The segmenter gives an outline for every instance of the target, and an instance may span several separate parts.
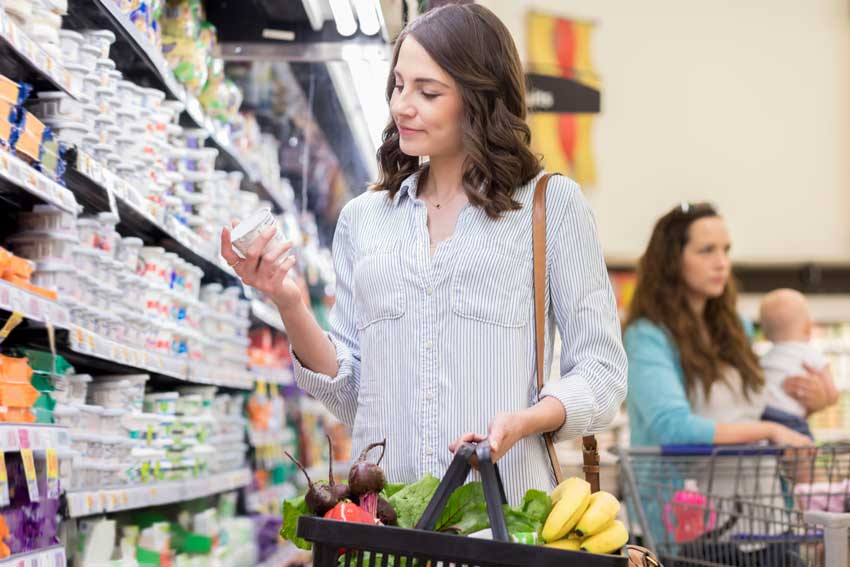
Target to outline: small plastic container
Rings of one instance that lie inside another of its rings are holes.
[[[121,220],[117,214],[109,212],[103,212],[98,214],[97,219],[99,223],[100,227],[98,234],[98,248],[106,252],[110,257],[114,257],[116,253],[120,236],[115,228]]]
[[[51,205],[40,204],[34,206],[31,212],[26,212],[18,214],[18,227],[24,231],[47,231],[67,234],[75,238],[77,237],[76,222],[75,216]]]
[[[101,57],[100,54],[100,50],[97,46],[89,44],[83,44],[78,51],[78,61],[80,65],[84,67],[87,74],[95,72],[98,62]]]
[[[88,386],[92,381],[92,377],[87,374],[68,374],[67,376],[70,386],[70,394],[69,401],[70,403],[79,405],[84,404],[86,399]]]
[[[93,405],[81,404],[77,406],[80,411],[80,428],[92,432],[99,432],[101,427],[101,421],[103,410],[103,408]]]
[[[83,119],[83,104],[64,92],[58,91],[39,92],[38,98],[27,103],[27,108],[43,121],[50,120],[69,120],[75,122],[81,122]]]
[[[143,106],[144,106],[151,110],[156,111],[160,109],[166,96],[164,92],[153,88],[141,88],[144,97]]]
[[[120,381],[104,383],[99,381],[90,385],[88,391],[88,398],[91,403],[102,406],[105,408],[113,408],[122,409],[127,407],[127,401],[125,391],[131,384],[127,381]]]
[[[79,51],[84,43],[84,38],[82,34],[71,30],[63,29],[59,31],[60,45],[63,56],[61,59],[64,65],[79,63]]]
[[[138,268],[140,252],[144,244],[140,238],[132,237],[125,237],[120,240],[117,252],[116,259],[129,269],[132,273],[136,273]]]
[[[76,270],[72,264],[67,264],[58,262],[46,261],[46,262],[36,262],[36,270],[31,276],[33,285],[56,292],[60,300],[66,300],[68,299],[79,300],[80,296],[79,282],[77,276]]]
[[[145,269],[143,275],[147,279],[165,285],[165,269],[164,258],[165,252],[164,248],[158,247],[142,247],[139,252],[139,258]]]
[[[78,241],[74,236],[58,231],[33,231],[16,235],[9,238],[5,241],[16,255],[34,261],[57,261],[71,265],[73,261],[73,250]]]
[[[93,103],[95,99],[96,90],[100,85],[100,78],[95,74],[87,74],[82,79],[82,89],[85,100],[89,103]]]
[[[173,415],[176,413],[177,401],[180,397],[178,392],[166,392],[162,393],[146,394],[144,401],[144,408],[147,413],[155,413],[161,415]]]
[[[66,144],[82,147],[84,137],[88,134],[89,130],[85,123],[77,121],[62,119],[47,119],[43,122],[47,125],[60,141]]]
[[[108,58],[111,45],[116,41],[116,37],[110,30],[86,30],[82,32],[87,44],[96,46],[100,51],[99,58]]]
[[[161,416],[157,414],[136,412],[128,412],[122,418],[122,427],[129,433],[129,437],[137,441],[142,441],[145,445],[149,445],[155,440],[159,438],[162,432],[161,423]]]
[[[262,252],[264,254],[280,245],[285,244],[287,240],[279,224],[271,213],[270,208],[262,208],[241,222],[232,230],[231,237],[234,249],[239,256],[244,258],[251,244],[268,228],[273,228],[275,233],[271,240],[267,243]],[[288,252],[279,258],[276,263],[280,264],[291,254]]]
[[[74,406],[62,403],[57,403],[53,410],[54,423],[59,426],[66,427],[70,429],[75,429],[78,427],[80,419],[80,410]]]
[[[124,430],[122,424],[123,417],[127,414],[127,410],[122,407],[105,407],[102,412],[101,417],[101,433],[108,435],[124,435]],[[116,395],[105,395],[104,397],[115,399]],[[103,390],[95,390],[99,392]]]

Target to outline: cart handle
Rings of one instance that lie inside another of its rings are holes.
[[[431,531],[435,528],[436,524],[452,493],[464,483],[473,465],[477,465],[481,477],[488,514],[494,541],[510,542],[502,506],[507,503],[502,481],[497,465],[492,460],[489,442],[485,441],[479,444],[467,443],[460,446],[456,452],[453,460],[421,518],[416,525],[416,529]]]
[[[729,456],[752,455],[764,456],[767,455],[782,455],[784,451],[784,447],[761,445],[707,445],[688,444],[684,445],[663,445],[659,448],[661,456],[704,456],[708,455]]]

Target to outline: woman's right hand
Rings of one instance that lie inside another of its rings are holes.
[[[301,291],[295,281],[287,276],[296,263],[295,256],[290,256],[277,265],[276,261],[288,252],[293,247],[291,243],[281,244],[262,254],[264,248],[274,235],[274,228],[268,228],[251,245],[246,252],[245,258],[240,258],[232,248],[230,228],[224,227],[221,234],[221,254],[245,284],[258,290],[274,301],[280,311],[285,311],[297,305],[302,301]],[[231,226],[236,226],[237,222],[233,221]]]
[[[778,423],[771,423],[771,430],[769,440],[773,444],[782,446],[805,447],[813,446],[812,439],[785,426]]]

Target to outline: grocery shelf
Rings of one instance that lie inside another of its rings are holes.
[[[238,389],[251,390],[255,380],[255,376],[247,370],[239,370],[235,371],[213,365],[196,362],[191,362],[188,367],[186,379],[191,382],[196,383],[213,385]]]
[[[31,167],[27,163],[4,150],[0,150],[0,199],[5,194],[12,195],[7,199],[16,203],[20,201],[21,191],[28,195],[30,200],[52,204],[65,211],[77,215],[79,207],[73,193],[38,171]]]
[[[112,211],[117,213],[120,219],[118,230],[123,236],[138,236],[148,244],[156,244],[176,253],[184,259],[200,267],[204,272],[205,281],[216,281],[230,285],[235,283],[236,273],[215,253],[213,245],[201,239],[187,227],[176,222],[163,226],[142,208],[144,203],[136,201],[137,192],[131,185],[108,170],[101,163],[80,151],[76,160],[66,173],[66,181],[85,207],[94,211]]]
[[[26,319],[43,323],[48,321],[56,327],[67,328],[70,324],[70,316],[68,310],[59,303],[32,293],[16,286],[4,280],[0,280],[0,311],[17,312],[22,314]]]
[[[269,384],[286,385],[290,385],[294,384],[294,376],[291,368],[278,368],[252,367],[251,372],[256,381],[261,381]]]
[[[0,560],[0,567],[66,567],[66,558],[64,546],[59,545],[32,552],[17,554]]]
[[[296,487],[290,483],[285,483],[278,485],[273,485],[260,490],[251,492],[246,495],[246,507],[249,512],[258,513],[263,513],[271,515],[280,515],[282,503],[285,499],[296,497],[298,491]]]
[[[256,321],[269,326],[275,329],[285,333],[286,330],[279,313],[275,308],[258,299],[251,299],[251,317]]]
[[[170,504],[192,500],[234,490],[248,485],[251,481],[251,469],[243,468],[234,471],[230,471],[207,476],[178,481],[172,481],[132,486],[126,486],[70,492],[66,493],[67,516],[75,518],[104,513],[110,513]]]
[[[297,564],[308,563],[310,556],[310,552],[298,548],[289,541],[281,545],[280,549],[265,561],[261,563],[258,567],[285,567],[291,564]]]
[[[29,38],[27,34],[4,12],[0,12],[0,53],[10,58],[16,65],[16,72],[12,78],[16,80],[20,79],[38,86],[46,86],[51,90],[55,89],[63,91],[76,99],[82,98],[82,77],[76,78],[58,61],[50,55],[36,42]]]
[[[249,442],[252,446],[256,447],[272,445],[282,445],[292,443],[296,441],[295,436],[292,430],[287,428],[273,431],[260,431],[248,428],[248,436]]]
[[[112,30],[116,35],[116,43],[112,48],[112,58],[117,62],[117,68],[130,78],[135,78],[146,84],[163,90],[170,99],[181,101],[185,106],[185,115],[189,120],[183,122],[192,127],[205,129],[210,135],[210,145],[219,149],[221,157],[229,167],[243,171],[248,179],[254,182],[258,182],[258,174],[226,137],[211,118],[206,116],[200,104],[176,79],[160,49],[152,44],[113,0],[71,0],[69,10],[73,24],[80,29],[89,26]]]
[[[44,424],[26,424],[0,423],[0,449],[3,453],[20,451],[22,449],[30,449],[34,451],[44,451],[48,449],[64,448],[70,446],[70,440],[67,428]]]

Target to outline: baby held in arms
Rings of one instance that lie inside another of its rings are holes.
[[[806,420],[808,410],[800,400],[802,389],[795,389],[793,380],[786,384],[786,380],[791,377],[804,377],[809,380],[816,380],[811,373],[824,370],[829,361],[811,343],[813,325],[807,301],[803,294],[791,289],[779,289],[766,295],[760,307],[760,321],[765,337],[774,346],[759,360],[765,376],[768,396],[767,407],[762,419],[779,422],[794,430],[811,437],[813,437]]]

